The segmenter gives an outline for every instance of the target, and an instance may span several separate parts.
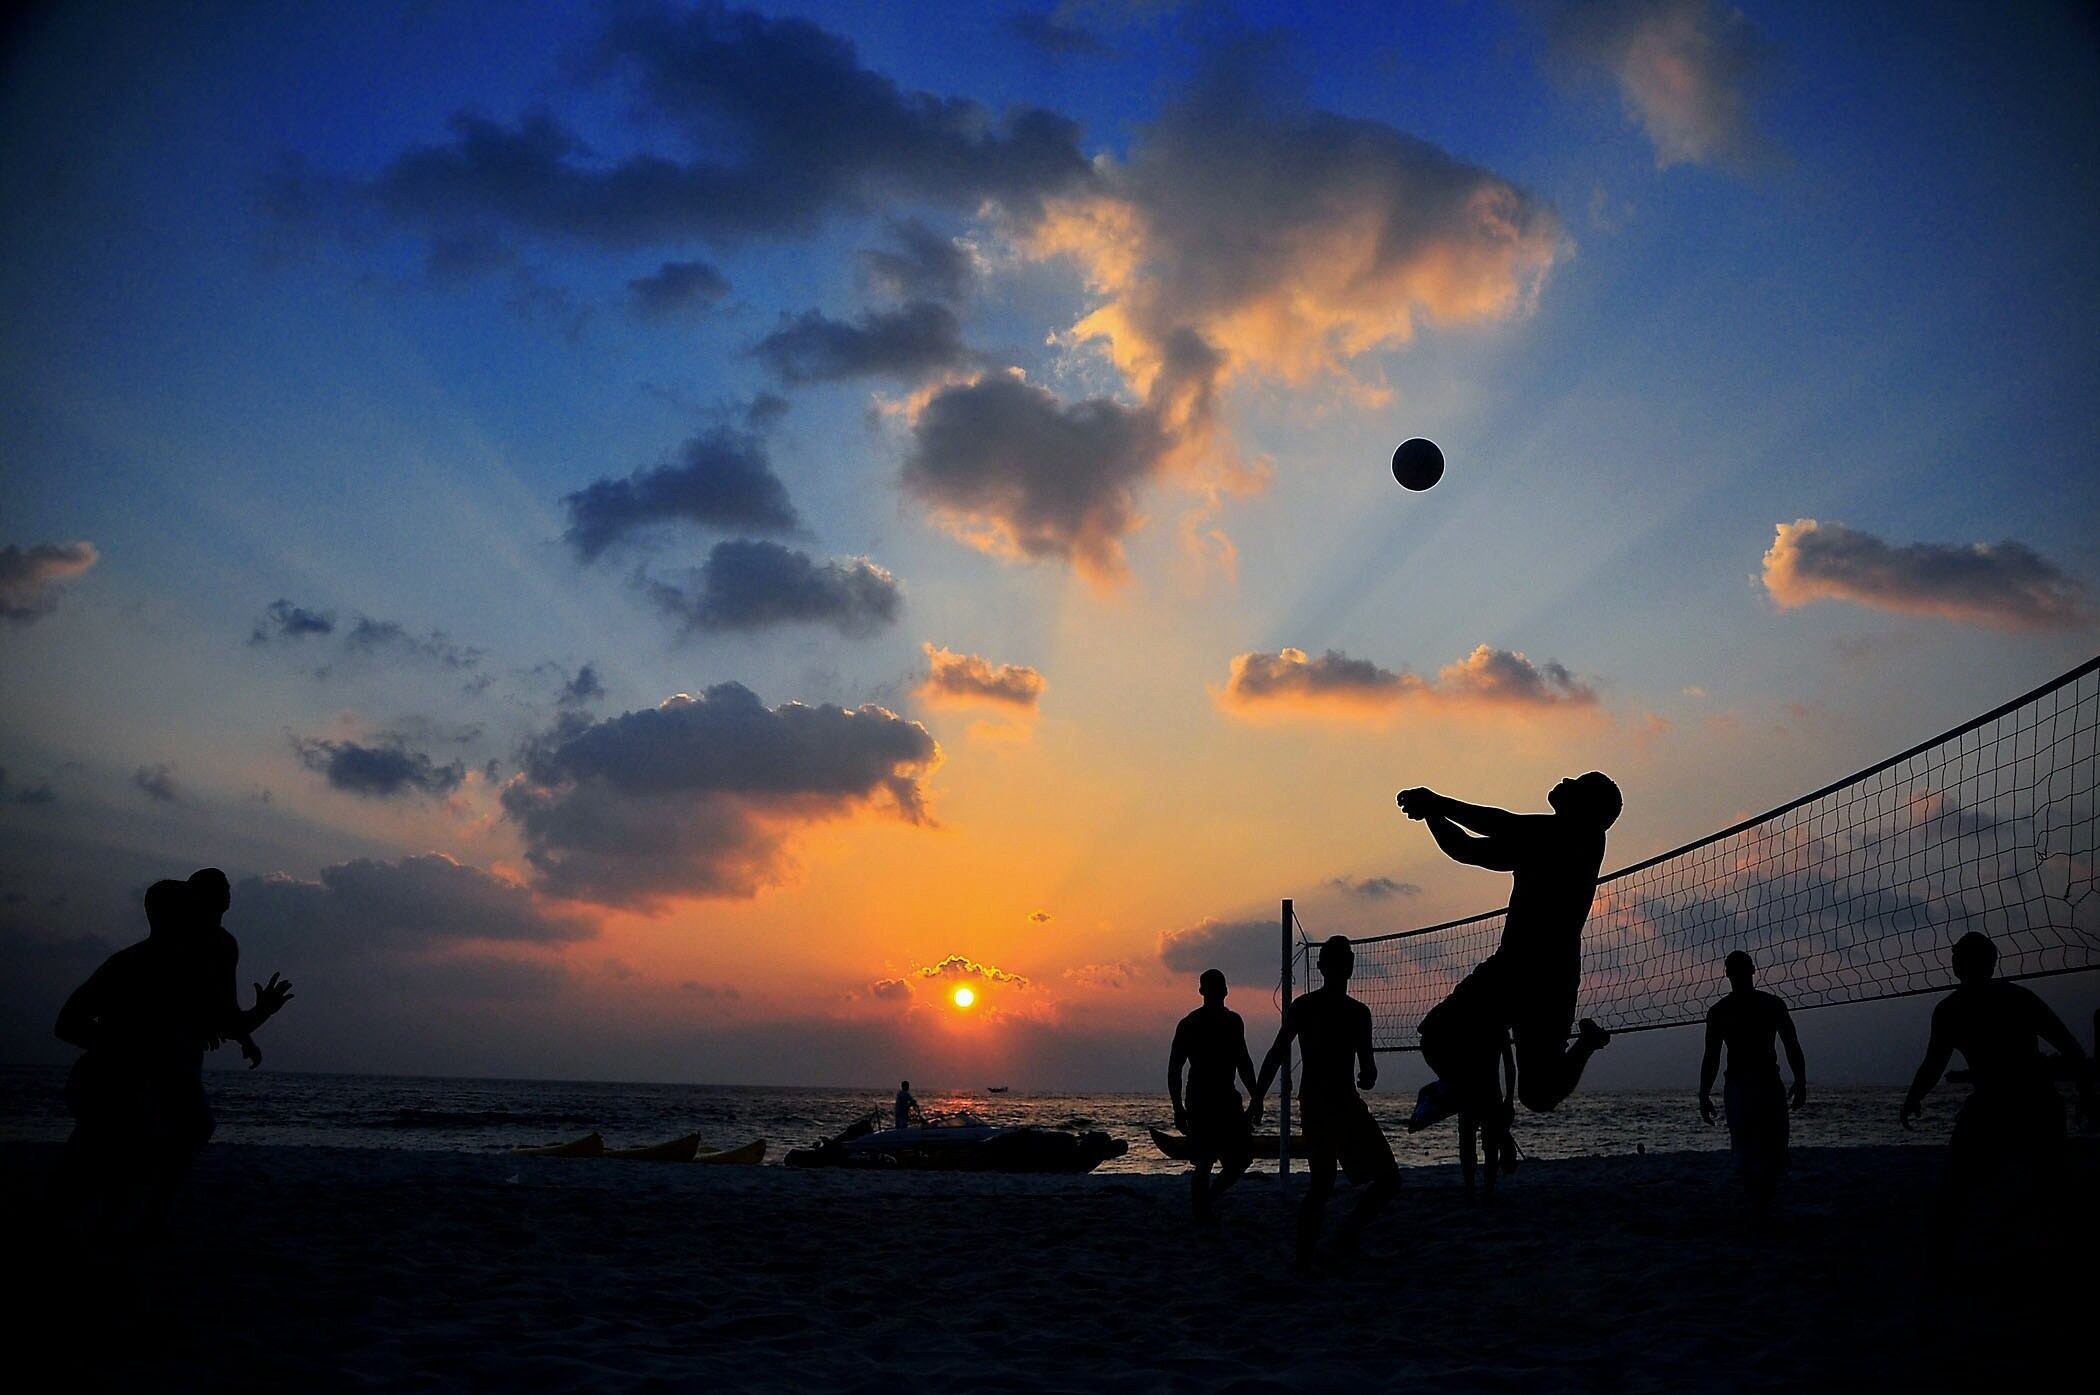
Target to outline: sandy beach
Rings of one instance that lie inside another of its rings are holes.
[[[221,1146],[207,1149],[165,1244],[44,1289],[29,1330],[92,1363],[101,1388],[475,1390],[1250,1390],[1328,1387],[1454,1391],[1811,1390],[1860,1379],[1921,1390],[2010,1383],[2091,1353],[2073,1310],[2093,1311],[2094,1210],[2037,1212],[2010,1182],[1953,1243],[1934,1204],[1940,1149],[1857,1148],[1797,1151],[1783,1214],[1761,1227],[1747,1222],[1721,1155],[1665,1154],[1526,1164],[1492,1208],[1467,1208],[1451,1168],[1410,1169],[1401,1199],[1371,1236],[1378,1256],[1300,1283],[1285,1272],[1290,1210],[1273,1177],[1255,1177],[1227,1199],[1219,1232],[1190,1231],[1177,1178],[861,1175],[313,1148]],[[0,1149],[12,1196],[36,1196],[57,1150],[21,1143]],[[2100,1177],[2100,1146],[2078,1141],[2078,1183],[2088,1199]]]

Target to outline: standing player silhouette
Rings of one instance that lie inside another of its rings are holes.
[[[1437,1027],[1463,1023],[1472,1042],[1490,1041],[1496,1025],[1509,1027],[1514,1037],[1518,1098],[1533,1112],[1551,1111],[1574,1090],[1590,1057],[1607,1043],[1611,1034],[1584,1018],[1577,1043],[1567,1046],[1579,984],[1581,932],[1593,901],[1608,830],[1624,806],[1618,786],[1602,772],[1561,780],[1547,795],[1551,814],[1519,814],[1498,808],[1468,804],[1419,786],[1400,792],[1397,803],[1409,818],[1425,821],[1441,849],[1456,862],[1514,874],[1501,943],[1430,1015]],[[1411,1130],[1444,1117],[1459,1106],[1461,1091],[1434,1083],[1424,1089]],[[1432,1022],[1425,1018],[1422,1046],[1426,1060],[1433,1054]]]
[[[1175,1122],[1191,1143],[1193,1216],[1199,1226],[1214,1223],[1212,1202],[1245,1174],[1254,1157],[1254,1137],[1244,1108],[1234,1084],[1236,1074],[1252,1091],[1255,1077],[1240,1016],[1223,1005],[1229,989],[1222,971],[1213,967],[1200,974],[1199,991],[1204,1004],[1179,1020],[1170,1049],[1168,1081]],[[1187,1098],[1184,1102],[1182,1073],[1187,1066]],[[1215,1187],[1211,1182],[1212,1166],[1220,1168]]]

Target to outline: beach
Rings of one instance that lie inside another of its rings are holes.
[[[1957,1230],[1938,1204],[1939,1147],[1796,1149],[1777,1216],[1752,1223],[1722,1154],[1669,1153],[1524,1163],[1492,1206],[1467,1206],[1452,1167],[1409,1168],[1400,1197],[1367,1237],[1368,1255],[1299,1281],[1287,1269],[1292,1203],[1304,1178],[1253,1177],[1224,1199],[1217,1231],[1191,1230],[1184,1183],[1164,1176],[1024,1177],[808,1172],[319,1147],[216,1145],[204,1151],[164,1242],[69,1270],[44,1263],[27,1330],[85,1369],[91,1388],[465,1390],[1245,1390],[1332,1388],[1467,1391],[1813,1390],[1858,1380],[1922,1390],[2017,1383],[2089,1362],[2100,1142],[2073,1141],[2079,1205],[2046,1204],[2010,1175]],[[11,1196],[38,1196],[58,1151],[47,1143],[8,1143],[0,1148]],[[26,1253],[35,1207],[10,1207],[13,1253]]]

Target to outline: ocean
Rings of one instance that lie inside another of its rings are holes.
[[[888,1092],[866,1088],[796,1088],[290,1073],[211,1071],[207,1076],[221,1142],[494,1153],[601,1132],[610,1147],[650,1144],[698,1131],[707,1146],[731,1146],[758,1137],[769,1141],[767,1163],[891,1102]],[[1726,1130],[1701,1124],[1693,1090],[1580,1091],[1551,1114],[1518,1113],[1516,1135],[1525,1156],[1549,1159],[1655,1151],[1726,1149]],[[1171,1111],[1163,1093],[1005,1093],[916,1090],[928,1116],[970,1114],[992,1123],[1103,1130],[1130,1143],[1126,1155],[1103,1164],[1102,1173],[1176,1173],[1183,1166],[1160,1155],[1146,1134],[1149,1127],[1171,1128]],[[1897,1125],[1901,1090],[1891,1087],[1813,1088],[1808,1106],[1793,1117],[1793,1140],[1797,1147],[1943,1143],[1963,1090],[1944,1086],[1928,1103],[1925,1119],[1911,1132]],[[55,1067],[0,1067],[0,1140],[61,1140],[70,1129],[62,1098],[65,1070]],[[1445,1124],[1410,1138],[1403,1130],[1412,1092],[1373,1092],[1367,1096],[1403,1167],[1455,1162],[1456,1125]],[[1265,1126],[1275,1127],[1273,1095]]]

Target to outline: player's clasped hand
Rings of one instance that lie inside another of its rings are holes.
[[[1700,1094],[1698,1102],[1699,1110],[1705,1125],[1712,1126],[1716,1121],[1717,1113],[1712,1097],[1708,1094]]]
[[[1396,801],[1401,809],[1409,818],[1417,820],[1425,818],[1430,811],[1431,805],[1437,797],[1433,791],[1425,787],[1412,787],[1398,792]]]

